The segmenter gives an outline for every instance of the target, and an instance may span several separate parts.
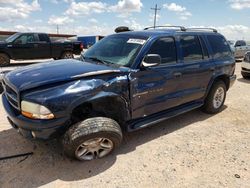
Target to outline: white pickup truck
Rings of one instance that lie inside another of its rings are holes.
[[[238,61],[242,61],[244,58],[245,53],[248,51],[250,51],[250,45],[247,45],[246,41],[242,40],[239,40],[235,41],[229,41],[231,48],[234,52],[235,56],[235,60]]]

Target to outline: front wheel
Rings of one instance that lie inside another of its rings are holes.
[[[0,53],[0,67],[3,66],[9,65],[10,63],[10,59],[6,54],[2,53]]]
[[[111,153],[114,149],[118,148],[122,141],[122,132],[120,127],[118,123],[112,119],[101,117],[97,117],[95,118],[90,118],[83,121],[72,126],[65,134],[63,140],[63,146],[65,154],[70,157],[75,158],[82,161],[87,161],[95,159],[104,157]]]
[[[221,111],[225,101],[226,97],[226,86],[224,82],[222,81],[217,81],[212,87],[206,99],[205,98],[205,103],[203,107],[203,111],[210,114],[214,114],[219,112]]]

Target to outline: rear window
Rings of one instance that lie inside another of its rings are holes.
[[[203,58],[203,56],[201,47],[198,36],[186,35],[185,36],[181,36],[180,41],[180,45],[182,50],[183,58],[184,62],[196,61],[204,59]]]
[[[39,40],[42,42],[49,42],[47,35],[43,34],[39,34]]]
[[[230,48],[227,42],[224,37],[217,35],[208,35],[207,38],[213,51],[213,55],[215,59],[229,57],[232,55],[231,52]]]

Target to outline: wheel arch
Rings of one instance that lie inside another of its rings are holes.
[[[71,117],[75,123],[76,122],[81,121],[87,118],[98,116],[106,117],[109,118],[113,119],[119,123],[121,125],[123,125],[130,117],[129,103],[122,97],[118,95],[106,95],[108,96],[103,96],[101,97],[83,101],[79,101],[75,103],[71,109]]]
[[[212,79],[211,80],[209,83],[206,93],[205,97],[203,98],[206,98],[209,92],[214,84],[215,83],[220,80],[224,82],[226,86],[227,91],[228,90],[230,86],[230,76],[225,74],[221,74],[223,75],[219,75],[215,77]]]
[[[9,59],[12,59],[11,55],[7,52],[5,51],[1,51],[0,49],[0,54],[4,54],[8,56]]]

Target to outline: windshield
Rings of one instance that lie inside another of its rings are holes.
[[[113,35],[113,36],[103,38],[103,39],[94,45],[89,49],[82,55],[83,59],[89,59],[94,60],[108,64],[114,64],[120,66],[127,66],[131,65],[134,61],[142,46],[143,46],[147,39],[145,38],[138,38],[134,37],[117,35]]]
[[[12,42],[21,34],[18,33],[14,33],[16,34],[12,35],[6,39],[4,40],[8,43]]]

